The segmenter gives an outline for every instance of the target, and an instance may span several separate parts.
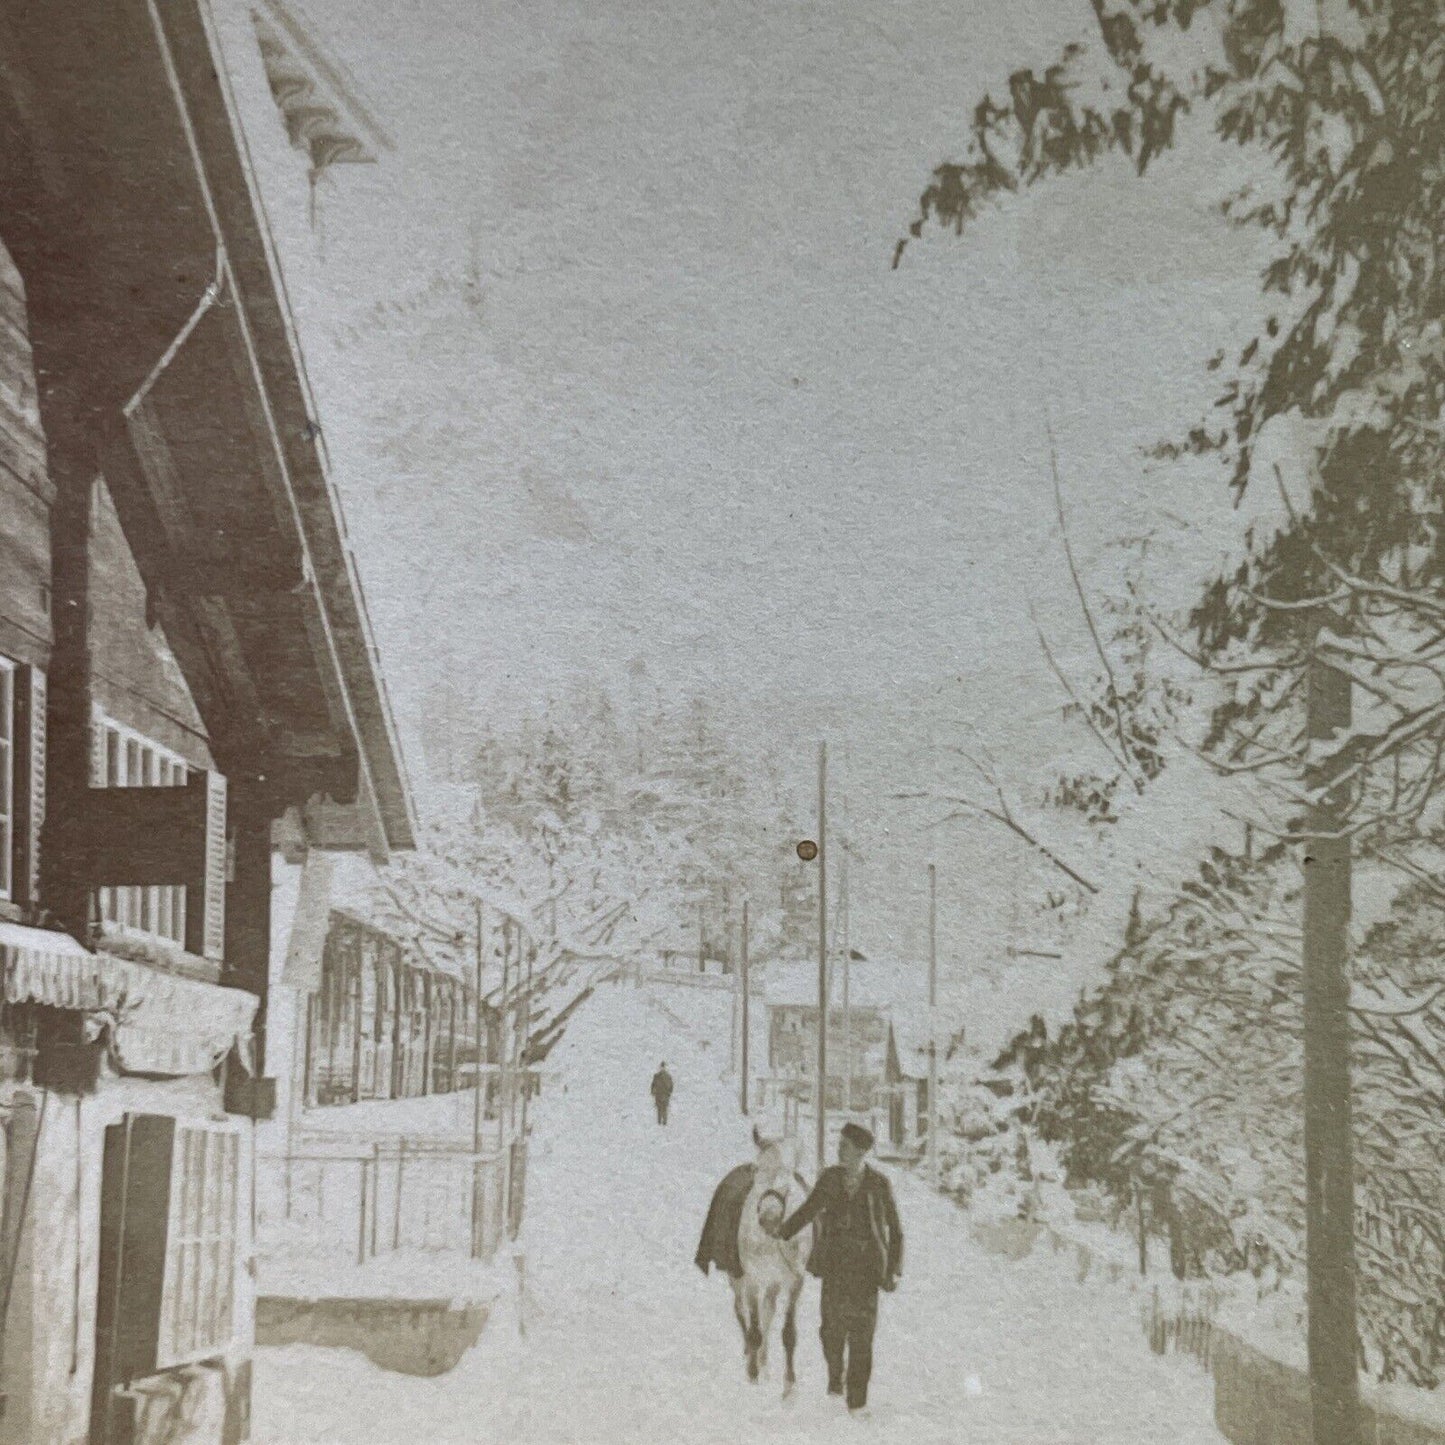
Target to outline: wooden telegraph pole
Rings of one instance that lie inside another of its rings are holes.
[[[826,1041],[828,994],[827,958],[828,954],[826,866],[826,742],[820,742],[818,772],[818,835],[817,839],[819,875],[818,994],[818,1019],[815,1094],[816,1158],[817,1170],[821,1174],[826,1162],[826,1094],[827,1064]]]
[[[939,1181],[937,1039],[936,1011],[937,1007],[937,886],[936,865],[929,863],[929,965],[928,988],[929,1046],[929,1170],[930,1181],[936,1189]]]
[[[841,859],[839,876],[842,965],[843,1074],[843,1094],[845,1115],[851,1116],[853,1108],[853,1047],[851,1001],[849,910],[848,876],[849,870],[846,791],[843,800],[843,817],[844,827],[840,832]]]
[[[474,1083],[473,1136],[473,1153],[481,1154],[483,1115],[483,1076],[484,1032],[482,999],[484,956],[483,905],[479,898],[475,906],[475,1025],[476,1059]]]
[[[518,1046],[518,1056],[521,1086],[521,1113],[520,1136],[524,1142],[527,1138],[529,1101],[533,1087],[533,1076],[529,1055],[533,1017],[534,963],[535,946],[529,937],[526,949],[525,992]]]
[[[479,1259],[483,1253],[485,1203],[480,1168],[484,1112],[483,1101],[484,1077],[483,1063],[484,1047],[483,998],[484,938],[482,901],[478,898],[475,905],[475,966],[474,1029],[476,1049],[473,1097],[473,1146],[471,1190],[471,1256]]]
[[[505,1155],[507,1150],[510,1106],[510,1075],[509,1064],[511,1042],[507,1035],[508,992],[511,985],[510,968],[512,920],[504,916],[502,940],[502,983],[499,1003],[497,1076],[498,1150]],[[503,1167],[509,1169],[509,1164]]]
[[[739,976],[741,993],[740,1099],[742,1115],[747,1116],[750,1110],[749,1096],[750,1090],[749,1047],[750,1020],[749,941],[749,900],[745,897],[742,903]]]
[[[728,1059],[728,1077],[732,1077],[732,1071],[740,1066],[739,1051],[739,1027],[741,1007],[741,973],[733,967],[733,944],[731,932],[730,905],[725,926],[727,938],[726,947],[728,960],[725,972],[732,975],[732,983],[730,1005],[730,1049]]]
[[[1306,820],[1303,914],[1303,972],[1308,1353],[1313,1445],[1361,1445],[1358,1392],[1348,949],[1348,931],[1351,909],[1351,846],[1345,830],[1348,803],[1335,759],[1318,762],[1312,757],[1306,762],[1305,783],[1314,800]],[[1316,656],[1308,664],[1307,737],[1312,745],[1337,740],[1351,724],[1351,679]]]
[[[844,759],[844,784],[842,794],[842,826],[839,831],[841,851],[839,880],[842,963],[843,1072],[844,1114],[851,1118],[853,1107],[853,1084],[854,1068],[851,1000],[851,966],[849,856],[851,844],[851,831],[848,806],[848,786],[851,780],[851,754],[845,742]]]

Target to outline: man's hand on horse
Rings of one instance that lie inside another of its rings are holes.
[[[889,1274],[882,1282],[881,1287],[885,1292],[892,1292],[896,1289],[898,1282],[897,1276]]]

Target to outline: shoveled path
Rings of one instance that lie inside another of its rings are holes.
[[[299,1347],[259,1352],[253,1438],[260,1445],[477,1442],[481,1445],[699,1445],[739,1441],[832,1442],[840,1432],[868,1435],[885,1445],[952,1445],[1218,1445],[1207,1378],[1187,1361],[1153,1357],[1118,1286],[1075,1283],[1063,1260],[1044,1250],[1020,1264],[993,1258],[970,1241],[963,1215],[906,1175],[894,1175],[907,1241],[906,1277],[880,1310],[871,1419],[853,1422],[825,1392],[814,1281],[801,1304],[798,1390],[782,1399],[780,1347],[775,1344],[772,1379],[748,1385],[726,1281],[702,1277],[691,1261],[711,1190],[725,1170],[751,1153],[731,1083],[722,1079],[729,1029],[726,998],[700,990],[605,987],[576,1019],[557,1055],[561,1078],[539,1102],[524,1240],[529,1299],[520,1328],[514,1300],[498,1310],[478,1345],[451,1374],[429,1381],[386,1374],[355,1355]],[[656,1126],[646,1088],[659,1059],[666,1059],[678,1083],[669,1127]]]

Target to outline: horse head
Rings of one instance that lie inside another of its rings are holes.
[[[764,1188],[780,1188],[785,1197],[788,1185],[793,1181],[796,1168],[796,1142],[785,1136],[764,1136],[755,1123],[753,1130],[753,1141],[757,1150],[755,1164],[756,1176]]]

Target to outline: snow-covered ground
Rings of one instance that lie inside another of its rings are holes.
[[[724,1171],[752,1152],[727,1069],[728,1001],[701,991],[620,985],[603,989],[576,1018],[557,1054],[557,1079],[538,1108],[524,1234],[526,1298],[505,1297],[476,1347],[449,1375],[429,1380],[389,1374],[348,1352],[296,1347],[258,1351],[253,1436],[258,1445],[477,1443],[683,1445],[749,1440],[832,1441],[840,1430],[913,1445],[1157,1445],[1218,1445],[1208,1378],[1190,1363],[1150,1354],[1128,1301],[1106,1283],[1076,1284],[1063,1259],[1046,1250],[1014,1264],[980,1251],[955,1207],[906,1176],[894,1175],[908,1245],[903,1283],[880,1308],[871,1420],[850,1422],[837,1399],[826,1398],[817,1327],[817,1285],[811,1280],[801,1302],[797,1391],[782,1398],[780,1346],[774,1341],[771,1379],[749,1386],[726,1281],[702,1277],[691,1261],[711,1191]],[[667,1129],[655,1124],[646,1086],[662,1058],[678,1081]]]

